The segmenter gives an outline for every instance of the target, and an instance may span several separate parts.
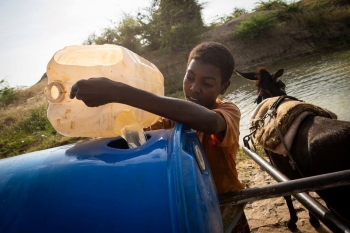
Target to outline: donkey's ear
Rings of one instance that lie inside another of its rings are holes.
[[[258,77],[256,73],[250,72],[246,73],[240,72],[237,70],[234,71],[240,76],[249,80],[256,81],[254,80],[258,80]]]
[[[273,78],[275,81],[276,82],[280,79],[284,72],[284,71],[283,67],[282,69],[280,69],[273,74]]]

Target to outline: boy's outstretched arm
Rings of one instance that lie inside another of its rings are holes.
[[[223,117],[219,114],[195,103],[184,100],[160,96],[133,87],[119,82],[115,82],[106,78],[92,78],[87,80],[81,80],[73,85],[70,94],[70,98],[76,98],[83,101],[88,107],[95,107],[110,103],[120,103],[129,105],[134,107],[139,108],[174,121],[182,123],[193,129],[206,133],[214,134],[226,130],[226,123]]]

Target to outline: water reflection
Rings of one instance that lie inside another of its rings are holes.
[[[285,62],[265,67],[272,73],[281,68],[286,69],[282,78],[283,82],[285,82],[287,94],[327,109],[337,114],[339,119],[350,121],[349,95],[350,93],[350,50],[342,51],[319,55],[315,55],[295,61]],[[241,129],[240,142],[242,146],[243,137],[249,133],[249,120],[251,113],[256,105],[253,103],[256,97],[257,92],[253,82],[249,81],[238,76],[234,75],[231,86],[224,99],[233,101],[237,104],[241,111],[242,117],[240,125]],[[248,70],[252,72],[257,70]]]

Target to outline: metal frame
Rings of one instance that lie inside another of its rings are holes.
[[[314,191],[322,189],[335,187],[350,184],[350,170],[332,173],[316,176],[293,180],[291,180],[271,165],[264,159],[253,151],[244,146],[243,147],[244,152],[251,158],[264,170],[277,181],[282,183],[280,183],[261,187],[251,188],[221,195],[219,195],[220,205],[231,204],[235,205],[259,200],[281,196],[292,195],[304,206],[331,230],[335,232],[350,232],[350,226],[343,220],[333,214],[326,208],[305,192],[306,191]]]

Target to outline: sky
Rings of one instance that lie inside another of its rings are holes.
[[[0,81],[4,79],[12,87],[29,87],[37,83],[46,71],[46,66],[55,53],[67,46],[74,45],[81,45],[87,38],[92,33],[100,34],[101,29],[111,26],[111,21],[118,22],[125,12],[127,14],[136,15],[137,9],[143,9],[151,5],[152,0],[59,0],[55,1],[41,0],[0,0]],[[256,6],[257,0],[199,0],[198,3],[205,3],[204,8],[202,12],[205,23],[209,23],[219,17],[232,13],[234,8],[244,8],[250,12]]]

